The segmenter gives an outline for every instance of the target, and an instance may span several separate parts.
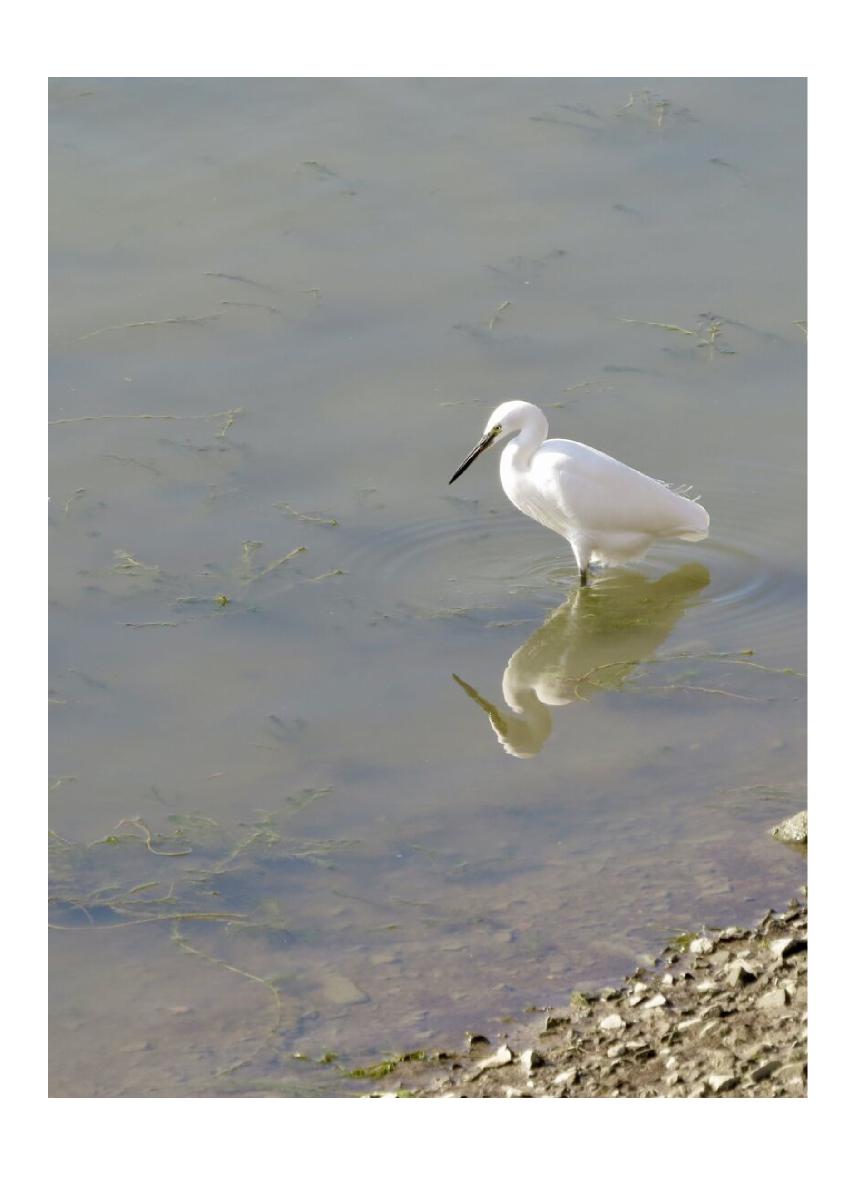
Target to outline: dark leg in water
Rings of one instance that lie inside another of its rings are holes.
[[[580,569],[580,577],[579,586],[583,587],[587,586],[588,582],[588,574],[587,567]]]

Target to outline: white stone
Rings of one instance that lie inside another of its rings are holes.
[[[714,944],[711,939],[702,936],[692,941],[689,946],[690,952],[696,954],[708,954],[712,952],[714,948]]]
[[[751,982],[755,979],[755,974],[747,969],[744,963],[738,962],[726,972],[725,979],[729,987],[733,987]]]
[[[756,1007],[760,1009],[775,1009],[785,1007],[789,1001],[789,997],[786,991],[782,988],[774,988],[760,997],[757,1002]]]
[[[507,1043],[498,1048],[497,1052],[490,1058],[481,1063],[482,1068],[508,1065],[513,1059],[513,1052]]]
[[[527,1049],[520,1055],[520,1062],[524,1070],[528,1073],[544,1064],[544,1056],[536,1049]]]
[[[771,835],[781,841],[803,844],[807,843],[807,810],[803,811],[786,820],[779,825],[770,830]]]
[[[478,1063],[477,1068],[470,1077],[470,1081],[474,1081],[485,1071],[502,1067],[512,1062],[514,1057],[513,1052],[509,1046],[506,1044],[499,1047],[495,1054],[490,1057],[485,1059]]]
[[[737,1081],[735,1077],[731,1075],[713,1074],[708,1077],[707,1082],[714,1093],[718,1093],[733,1088]]]
[[[619,1030],[625,1028],[626,1024],[618,1013],[614,1013],[602,1019],[599,1024],[600,1029],[606,1031]]]

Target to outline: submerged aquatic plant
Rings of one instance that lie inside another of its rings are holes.
[[[354,841],[300,837],[289,831],[288,822],[314,802],[330,794],[331,788],[307,789],[286,797],[276,811],[257,814],[256,821],[229,826],[198,813],[170,814],[165,830],[154,831],[141,817],[126,817],[95,842],[73,842],[52,829],[49,842],[50,928],[67,933],[162,924],[168,926],[170,941],[178,950],[216,968],[237,975],[267,991],[272,1003],[272,1021],[253,1052],[219,1071],[230,1074],[253,1060],[279,1033],[283,1022],[283,1000],[289,983],[287,976],[268,975],[240,964],[241,948],[233,948],[235,934],[267,939],[274,948],[298,934],[290,929],[287,912],[279,899],[283,880],[289,871],[333,867],[335,858],[359,844]],[[191,939],[190,929],[218,930],[231,938],[224,953],[216,940],[203,946]]]

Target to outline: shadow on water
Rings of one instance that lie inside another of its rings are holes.
[[[504,712],[458,676],[452,676],[465,692],[485,711],[499,743],[508,754],[520,758],[530,758],[541,752],[552,731],[551,708],[591,699],[604,690],[619,691],[670,634],[692,600],[710,583],[709,571],[702,564],[687,564],[654,581],[630,570],[614,571],[596,581],[591,587],[581,589],[550,614],[544,624],[513,653],[502,677],[503,700],[513,713]]]

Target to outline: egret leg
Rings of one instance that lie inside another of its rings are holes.
[[[587,541],[569,541],[579,569],[580,577],[579,584],[580,588],[588,585],[588,569],[591,553],[591,548]]]

